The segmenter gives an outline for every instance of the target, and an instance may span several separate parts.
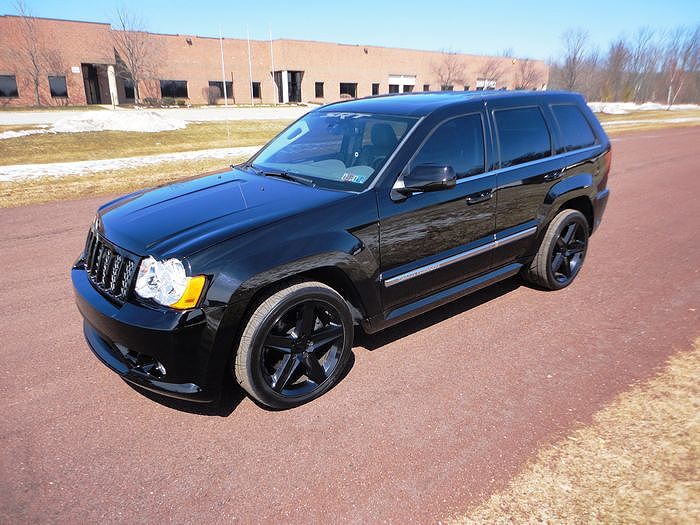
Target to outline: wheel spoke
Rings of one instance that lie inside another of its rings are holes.
[[[290,380],[292,376],[297,369],[300,363],[298,358],[295,355],[285,354],[280,364],[272,378],[272,388],[277,392],[281,392]]]
[[[300,336],[302,335],[309,336],[312,334],[316,320],[315,307],[314,302],[308,301],[303,304],[300,331],[298,334]]]
[[[292,343],[293,345],[293,339],[288,336],[282,336],[270,334],[267,337],[265,341],[264,346],[284,353],[291,353]]]
[[[551,268],[552,272],[556,274],[560,269],[565,259],[564,255],[561,253],[557,253],[553,259],[551,264]]]
[[[585,243],[581,241],[575,240],[570,244],[569,249],[569,253],[574,254],[581,253],[584,251],[585,247]]]
[[[343,334],[343,330],[341,326],[333,324],[331,324],[313,333],[310,338],[309,338],[312,344],[312,351],[315,351],[324,345],[339,339]]]
[[[578,228],[578,224],[574,222],[568,226],[566,233],[562,236],[564,243],[568,246],[571,242],[574,237],[576,232]]]
[[[302,361],[308,378],[317,384],[321,384],[326,378],[326,374],[324,369],[321,365],[316,357],[312,353],[308,353],[303,356]]]
[[[571,259],[568,257],[563,257],[562,272],[566,277],[571,277]]]

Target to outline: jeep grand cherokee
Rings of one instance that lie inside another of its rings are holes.
[[[516,274],[544,289],[559,289],[569,285],[581,270],[590,237],[600,222],[608,198],[607,181],[610,165],[610,141],[580,95],[557,92],[462,92],[382,96],[331,104],[310,112],[285,129],[250,160],[229,170],[133,193],[100,206],[72,275],[78,307],[83,316],[85,337],[96,356],[125,379],[147,389],[187,400],[213,401],[220,393],[225,373],[232,372],[240,385],[259,403],[276,409],[296,406],[323,394],[340,379],[352,350],[354,324],[371,333]]]

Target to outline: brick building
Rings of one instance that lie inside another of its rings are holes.
[[[395,92],[482,89],[543,89],[546,85],[548,70],[543,62],[460,54],[447,59],[443,53],[415,50],[282,39],[263,41],[178,35],[146,33],[144,37],[149,47],[149,58],[153,63],[147,79],[138,84],[140,99],[185,99],[192,104],[223,103],[224,86],[230,103],[241,104],[303,102],[325,103],[348,97],[361,97]],[[124,75],[114,41],[115,30],[108,24],[39,18],[29,19],[31,29],[27,29],[26,20],[16,16],[0,15],[0,106],[14,105],[23,106],[34,105],[37,94],[42,105],[127,104],[134,102],[133,82]],[[443,86],[436,68],[462,69],[459,80]],[[28,45],[34,49],[37,67],[33,68],[27,49]],[[223,51],[223,81],[220,45]]]

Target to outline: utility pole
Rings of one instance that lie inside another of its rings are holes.
[[[275,78],[275,74],[274,55],[272,35],[271,30],[271,26],[269,26],[269,38],[270,44],[271,66],[271,74],[274,88],[275,98],[275,104],[279,103],[279,96],[278,89]]]
[[[224,60],[223,42],[222,35],[221,24],[219,29],[220,37],[220,48],[221,68],[223,91],[225,102],[225,106],[228,107],[228,96],[226,84],[226,80]]]
[[[247,40],[248,54],[249,76],[249,84],[251,99],[251,105],[255,105],[254,104],[253,90],[252,69],[251,48],[250,43],[249,29],[247,25],[246,28]]]

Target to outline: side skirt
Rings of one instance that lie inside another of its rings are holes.
[[[368,333],[373,333],[418,315],[459,298],[484,288],[492,284],[517,274],[524,265],[518,263],[512,263],[475,278],[469,280],[390,311],[385,315],[363,320],[362,325],[364,330]]]

